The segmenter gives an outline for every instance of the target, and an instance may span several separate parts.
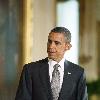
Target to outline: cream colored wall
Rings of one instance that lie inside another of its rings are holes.
[[[46,46],[47,42],[47,39],[49,31],[50,33],[51,27],[52,29],[55,25],[55,19],[56,15],[55,17],[56,11],[56,0],[34,0],[34,8],[33,13],[34,19],[33,24],[34,22],[33,31],[33,53],[32,58],[33,56],[33,61],[35,61],[39,59],[41,59],[47,56],[46,50],[47,44]]]
[[[96,17],[97,21],[100,21],[100,0],[95,0],[96,2],[96,6],[95,4],[96,10]]]
[[[83,24],[83,26],[80,26],[82,31],[81,32],[83,33],[80,33],[80,64],[84,67],[86,71],[87,79],[89,81],[97,80],[98,78],[98,65],[96,64],[98,64],[97,60],[98,62],[97,57],[98,57],[97,42],[97,36],[98,38],[97,34],[96,25],[98,24],[96,24],[98,20],[99,18],[100,20],[100,14],[98,10],[99,9],[100,11],[100,7],[96,5],[100,5],[100,1],[98,0],[86,0],[84,4],[85,8],[83,12],[84,19],[83,17],[82,21],[83,19],[83,23],[81,25]]]
[[[47,56],[46,49],[47,40],[48,34],[52,27],[53,28],[55,25],[55,19],[56,15],[55,17],[56,12],[55,14],[56,8],[56,0],[25,0],[25,18],[24,22],[25,21],[24,31],[23,35],[24,34],[23,40],[25,41],[23,41],[24,47],[23,45],[24,49],[23,50],[24,54],[22,55],[24,55],[23,59],[24,57],[24,62],[23,62],[24,64],[27,63],[41,59]]]

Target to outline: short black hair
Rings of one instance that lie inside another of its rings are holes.
[[[50,33],[55,32],[56,33],[60,33],[64,35],[66,42],[71,42],[71,34],[69,30],[67,28],[63,27],[56,27],[52,29]]]

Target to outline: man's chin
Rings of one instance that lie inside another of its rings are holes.
[[[54,59],[54,57],[50,56],[47,57],[50,59]]]
[[[53,56],[48,56],[48,58],[53,60],[56,61],[56,58]]]

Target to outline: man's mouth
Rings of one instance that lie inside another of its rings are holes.
[[[56,53],[56,52],[48,50],[47,52],[52,54],[55,53]]]

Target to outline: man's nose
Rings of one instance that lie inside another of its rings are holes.
[[[50,48],[54,48],[55,47],[55,43],[53,42],[52,41],[49,45]]]

